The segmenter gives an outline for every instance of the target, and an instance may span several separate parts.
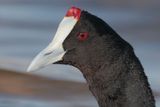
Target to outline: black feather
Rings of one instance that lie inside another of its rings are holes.
[[[85,11],[82,11],[80,19],[72,31],[66,39],[63,44],[64,50],[68,50],[63,59],[60,63],[69,64],[74,66],[78,68],[83,74],[86,79],[88,84],[89,84],[89,88],[97,100],[100,107],[155,107],[155,101],[149,84],[147,78],[145,74],[142,66],[140,62],[136,56],[133,49],[131,45],[123,39],[107,24],[99,18]],[[89,32],[89,38],[83,42],[79,42],[77,39],[77,34],[80,32]]]

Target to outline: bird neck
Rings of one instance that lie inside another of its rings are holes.
[[[87,71],[83,71],[83,74],[89,86],[90,91],[92,92],[98,102],[99,106],[102,107],[155,107],[155,103],[154,98],[152,94],[152,92],[148,83],[147,77],[145,75],[142,67],[139,61],[136,56],[133,53],[132,55],[128,55],[124,57],[123,56],[111,63],[106,62],[98,69],[94,74],[89,72],[92,71],[92,73],[94,69],[84,69]]]

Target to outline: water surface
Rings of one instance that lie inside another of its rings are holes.
[[[73,2],[67,3],[64,1],[54,1],[50,0],[46,1],[30,1],[8,0],[4,1],[2,0],[0,4],[0,67],[15,70],[18,72],[25,72],[30,62],[37,53],[47,46],[52,39],[58,25],[58,24],[64,16],[66,11],[70,5],[76,4],[78,6],[83,8],[104,19],[108,23],[126,40],[131,43],[134,48],[137,55],[141,61],[147,75],[152,88],[156,92],[160,93],[160,81],[159,77],[160,73],[160,32],[160,20],[159,8],[153,3],[144,5],[140,8],[132,7],[127,7],[128,4],[118,6],[112,5],[112,3],[108,6],[110,4],[103,2],[98,2],[93,0],[93,2],[83,0],[78,2],[79,3]],[[59,107],[67,106],[70,107],[74,106],[81,107],[97,107],[96,101],[87,89],[87,86],[81,86],[85,87],[85,91],[81,93],[79,89],[74,89],[75,93],[69,93],[72,85],[80,84],[84,85],[85,81],[82,75],[79,70],[73,67],[69,66],[53,65],[32,74],[43,76],[52,79],[52,84],[47,82],[39,83],[39,79],[34,83],[31,81],[29,81],[29,77],[15,79],[15,83],[11,78],[10,83],[1,81],[0,100],[0,107],[54,107],[52,106]],[[64,81],[77,82],[72,84],[66,89],[65,93],[63,92],[66,87],[62,87],[64,84],[69,84]],[[9,80],[10,75],[15,76],[19,75],[10,73],[5,76],[5,81]],[[157,98],[157,107],[160,105],[158,97]],[[63,85],[58,82],[63,80]],[[36,94],[31,92],[36,89]],[[27,91],[28,87],[31,88],[29,92]],[[19,96],[18,92],[22,92]],[[0,72],[2,77],[3,72]],[[59,94],[62,97],[58,98]],[[56,88],[53,90],[54,85]],[[21,84],[20,81],[24,81]],[[136,2],[133,4],[136,5]],[[57,95],[54,94],[57,92]]]

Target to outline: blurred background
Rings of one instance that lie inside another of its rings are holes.
[[[52,39],[58,25],[61,20],[64,16],[67,10],[72,6],[76,6],[98,16],[108,23],[113,28],[126,40],[134,47],[136,54],[141,61],[147,75],[150,83],[155,95],[157,107],[160,107],[160,0],[98,0],[0,0],[0,69],[0,107],[65,107],[98,107],[96,101],[89,91],[82,75],[76,68],[70,66],[58,65],[52,65],[39,71],[28,74],[25,72],[29,64],[34,57],[44,48],[45,48]]]

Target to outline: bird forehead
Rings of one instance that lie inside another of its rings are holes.
[[[67,12],[67,13],[66,15],[60,23],[58,27],[55,35],[52,41],[46,49],[46,50],[50,50],[50,51],[57,47],[62,47],[60,48],[64,47],[62,46],[64,41],[69,35],[70,33],[73,29],[78,21],[80,17],[81,11],[80,9],[75,7],[71,7]]]
[[[77,20],[76,20],[72,17],[64,17],[64,18],[59,25],[58,29],[57,30],[56,34],[54,38],[54,39],[56,42],[60,41],[58,42],[63,42],[64,40],[69,34],[73,29],[77,22]]]
[[[52,41],[46,49],[48,52],[48,50],[51,51],[56,48],[58,47],[62,48],[64,46],[62,46],[64,41],[69,35],[71,31],[72,31],[78,20],[77,20],[72,17],[64,17],[62,21],[60,23],[58,27],[55,35]]]

